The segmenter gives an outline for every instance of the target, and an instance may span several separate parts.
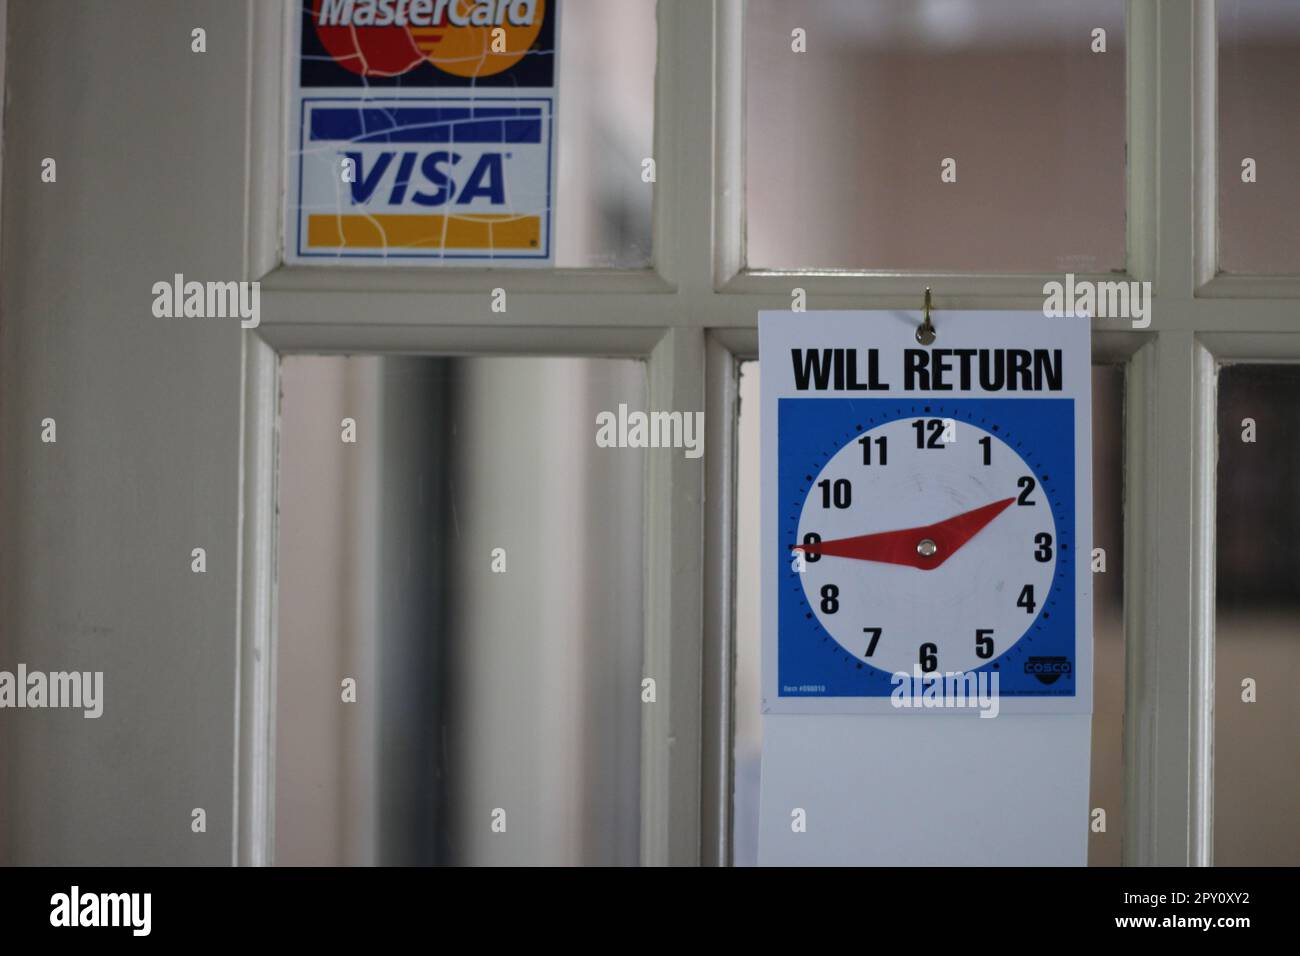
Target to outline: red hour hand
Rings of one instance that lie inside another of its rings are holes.
[[[903,565],[923,570],[933,570],[941,565],[1013,502],[1016,498],[1007,498],[926,526],[871,534],[795,546],[795,550],[814,555],[821,555]]]

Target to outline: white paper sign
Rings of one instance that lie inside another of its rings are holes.
[[[942,312],[935,317],[937,340],[924,346],[915,337],[922,318],[915,312],[764,312],[759,316],[762,372],[763,708],[769,713],[864,713],[996,715],[1005,712],[1091,713],[1092,659],[1091,538],[1091,362],[1088,319],[1049,319],[1036,312]]]

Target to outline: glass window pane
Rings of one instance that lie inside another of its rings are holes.
[[[536,3],[533,23],[556,23],[553,46],[549,27],[521,28],[503,40],[514,55],[507,64],[484,59],[488,28],[403,25],[359,26],[322,25],[320,0],[294,0],[301,5],[303,65],[295,80],[304,106],[291,131],[285,253],[308,265],[375,264],[415,267],[515,267],[531,263],[566,268],[646,268],[651,264],[653,182],[643,181],[643,161],[652,156],[657,27],[655,0],[563,0],[558,6]],[[514,108],[537,114],[542,118],[504,127],[499,120],[457,120],[428,111]]]
[[[1105,573],[1094,573],[1094,697],[1090,807],[1106,809],[1106,832],[1090,834],[1089,865],[1119,865],[1123,826],[1123,724],[1125,693],[1122,491],[1124,372],[1118,365],[1093,367],[1093,415],[1094,549],[1103,549]],[[735,865],[757,864],[758,806],[762,741],[761,704],[761,649],[759,597],[760,565],[759,362],[746,362],[741,367],[738,435],[737,502],[733,844]],[[863,861],[900,865],[907,861]]]
[[[1123,1],[1023,0],[751,0],[745,5],[747,233],[748,267],[1063,272],[1105,272],[1125,267],[1125,5]],[[792,52],[794,30],[805,30],[807,53]],[[1104,30],[1105,53],[1092,51],[1096,30]],[[955,168],[955,182],[940,178]]]
[[[656,62],[655,0],[561,0],[560,37],[557,163],[557,267],[639,268],[651,265],[653,184],[642,180],[643,160],[653,156],[654,81]]]
[[[631,360],[371,357],[309,357],[284,358],[280,431],[278,636],[276,671],[276,862],[284,864],[634,864],[638,861],[642,631],[642,449],[599,449],[594,442],[597,412],[645,407],[645,366]],[[355,420],[355,443],[345,442],[344,419]],[[505,833],[492,830],[497,810],[504,811]],[[348,678],[355,679],[355,702],[346,701]]]
[[[1219,270],[1235,273],[1300,273],[1300,125],[1295,118],[1300,114],[1300,4],[1292,0],[1221,0],[1218,4]]]
[[[1300,602],[1300,381],[1300,365],[1242,365],[1223,367],[1219,379],[1217,517],[1214,773],[1214,861],[1216,865],[1300,865],[1300,815],[1296,814],[1300,784]]]
[[[1125,819],[1124,810],[1123,737],[1126,661],[1123,597],[1124,571],[1123,523],[1124,367],[1115,365],[1101,365],[1093,367],[1093,549],[1094,683],[1090,793],[1090,808],[1106,810],[1106,832],[1090,832],[1088,863],[1095,866],[1120,866]]]

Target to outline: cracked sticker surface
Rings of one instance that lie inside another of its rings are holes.
[[[384,261],[452,264],[550,265],[553,259],[556,0],[302,0],[293,95],[285,251],[288,262]]]

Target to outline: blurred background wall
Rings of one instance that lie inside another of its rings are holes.
[[[1296,865],[1300,860],[1300,365],[1239,364],[1225,367],[1219,376],[1219,456],[1217,478],[1217,543],[1214,841],[1214,860],[1219,865]],[[1246,680],[1253,683],[1253,702],[1244,701]]]
[[[642,516],[643,450],[596,447],[597,412],[645,408],[645,365],[632,360],[300,356],[282,362],[278,641],[276,668],[276,861],[281,864],[578,863],[635,864],[639,850]],[[356,703],[341,704],[341,681],[356,680]],[[343,418],[356,420],[356,444],[340,440]],[[505,833],[491,828],[497,810],[505,811]]]

